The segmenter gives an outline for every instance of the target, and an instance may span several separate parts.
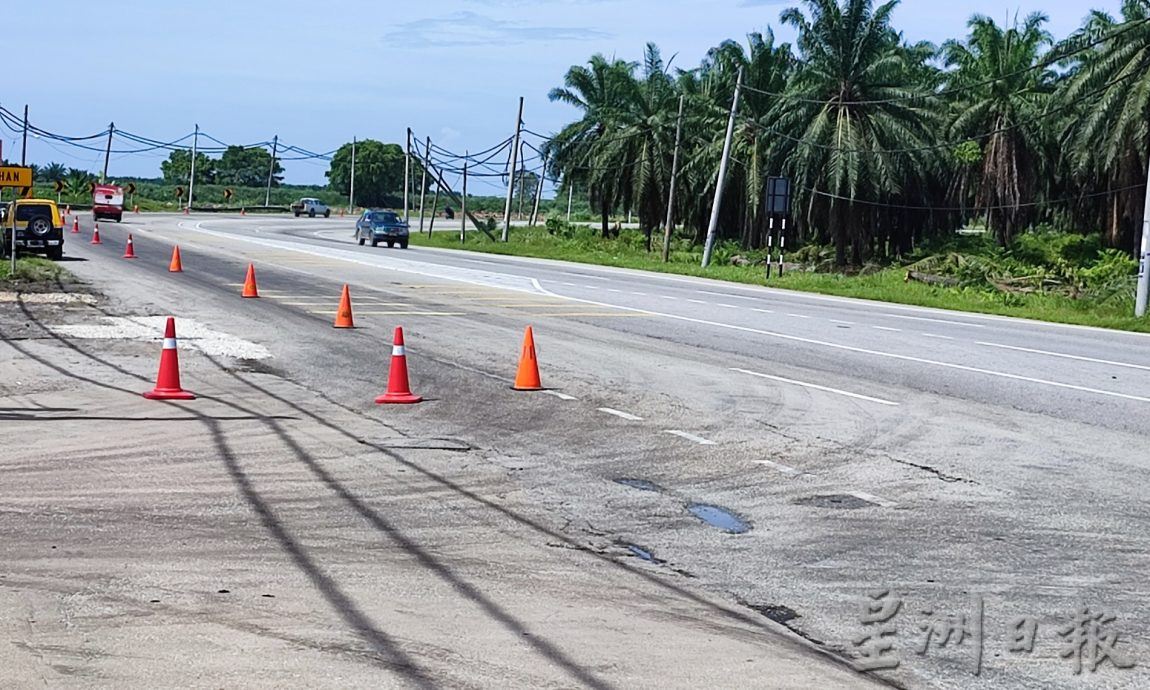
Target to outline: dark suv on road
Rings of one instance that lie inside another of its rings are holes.
[[[28,252],[42,253],[52,260],[62,259],[64,240],[63,220],[55,202],[47,199],[17,199],[9,204],[0,211],[0,222],[3,226],[3,251],[5,255],[12,250],[12,233],[15,232],[17,250]]]
[[[357,219],[355,236],[361,246],[369,241],[374,248],[379,242],[385,241],[390,248],[398,243],[401,248],[407,249],[409,241],[409,226],[398,214],[392,211],[375,209],[368,209]]]

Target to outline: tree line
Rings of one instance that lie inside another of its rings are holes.
[[[837,266],[856,265],[905,253],[923,239],[945,235],[969,223],[985,224],[1000,245],[1009,246],[1017,234],[1041,223],[1068,232],[1101,232],[1108,246],[1132,252],[1140,236],[1150,134],[1150,0],[1124,0],[1119,18],[1094,10],[1075,33],[1058,41],[1044,28],[1049,17],[1036,12],[1006,27],[981,14],[970,17],[966,36],[939,44],[905,42],[890,20],[898,0],[804,0],[802,6],[783,10],[779,21],[797,31],[795,45],[777,43],[772,32],[750,34],[744,43],[729,40],[711,49],[697,68],[673,69],[649,43],[641,63],[593,55],[586,65],[572,66],[548,98],[574,106],[582,115],[547,141],[548,176],[587,194],[607,236],[612,213],[633,211],[649,239],[665,222],[680,100],[683,105],[674,215],[701,243],[706,233],[732,99],[741,73],[731,153],[719,224],[719,237],[752,249],[765,246],[768,223],[764,194],[769,176],[788,176],[794,193],[789,239],[834,246]]]

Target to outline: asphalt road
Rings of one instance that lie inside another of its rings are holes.
[[[580,532],[636,546],[671,571],[768,615],[834,652],[857,657],[861,602],[867,591],[888,588],[902,600],[894,642],[901,664],[883,675],[909,687],[1076,687],[1084,681],[1064,656],[1058,628],[1072,621],[1077,604],[1114,611],[1119,654],[1150,664],[1145,486],[1150,478],[1150,338],[1141,335],[819,296],[623,270],[439,250],[357,247],[347,219],[144,215],[101,227],[105,246],[86,245],[90,227],[65,249],[77,274],[155,308],[204,315],[229,310],[219,325],[270,348],[283,375],[336,400],[370,409],[370,397],[382,390],[392,327],[405,326],[414,386],[430,400],[409,414],[486,450],[486,461],[505,467],[540,512]],[[975,639],[940,647],[941,627],[924,655],[914,651],[936,617],[974,612],[973,596],[983,597],[981,665],[975,665]],[[533,324],[547,395],[509,392],[523,326]],[[1120,669],[1105,661],[1090,676],[1091,687],[1144,687],[1150,680],[1143,666]],[[728,509],[750,527],[739,535],[708,527],[688,510],[695,502]],[[350,335],[329,327],[342,283],[350,284],[359,329]],[[1039,630],[1031,652],[1008,649],[1016,616],[1033,616]],[[256,263],[261,300],[237,298],[247,261]],[[175,241],[185,255],[185,274],[167,274],[167,258]],[[125,231],[133,231],[140,260],[120,260]]]

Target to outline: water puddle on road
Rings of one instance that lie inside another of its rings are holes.
[[[749,524],[724,508],[707,504],[693,503],[687,505],[687,510],[700,520],[712,526],[732,534],[740,534],[748,532],[751,528]]]
[[[643,491],[657,492],[661,491],[661,487],[654,483],[647,480],[628,478],[623,478],[614,480],[616,483]]]

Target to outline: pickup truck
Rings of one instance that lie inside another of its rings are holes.
[[[331,212],[328,206],[318,199],[312,198],[303,198],[297,203],[291,205],[291,209],[295,217],[305,214],[313,218],[322,214],[325,218],[330,217]]]

